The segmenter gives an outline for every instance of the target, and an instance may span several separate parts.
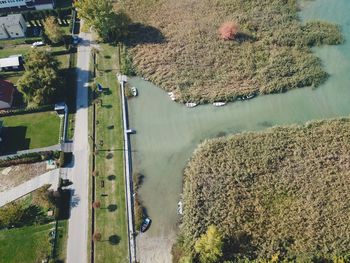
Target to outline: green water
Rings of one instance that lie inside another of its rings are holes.
[[[172,236],[175,230],[178,219],[176,210],[182,187],[182,172],[188,160],[199,143],[207,138],[240,132],[261,130],[274,125],[301,124],[310,120],[346,116],[350,115],[350,0],[318,0],[305,3],[301,17],[306,20],[311,19],[319,19],[331,21],[342,25],[343,33],[347,41],[343,46],[328,46],[315,49],[315,53],[321,58],[327,71],[332,75],[325,84],[317,89],[305,88],[281,94],[262,96],[249,101],[232,103],[220,108],[216,108],[211,105],[201,106],[191,109],[171,101],[166,93],[150,83],[137,78],[128,81],[139,89],[139,97],[130,100],[130,118],[131,126],[137,130],[137,134],[132,137],[134,171],[138,171],[145,175],[145,179],[140,191],[140,196],[153,222],[151,227],[147,234],[152,237],[163,237]]]

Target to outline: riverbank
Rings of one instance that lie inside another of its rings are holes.
[[[148,1],[137,0],[130,2],[125,2],[122,6],[136,23],[130,27],[130,33],[127,40],[134,67],[138,73],[165,90],[174,92],[177,101],[182,102],[211,103],[217,101],[233,101],[244,96],[261,94],[280,93],[292,89],[308,86],[317,87],[327,79],[328,75],[323,68],[321,62],[311,51],[310,47],[328,44],[340,44],[343,40],[339,27],[331,23],[310,21],[302,24],[299,19],[297,1],[275,1],[265,0],[243,1],[235,0],[213,1],[208,0],[202,1],[185,0],[180,2],[172,0]],[[239,30],[235,39],[228,41],[220,39],[218,32],[220,25],[227,21],[232,21],[238,24]]]
[[[118,51],[116,47],[107,44],[103,45],[101,43],[99,51],[96,51],[97,55],[97,76],[94,84],[99,83],[103,86],[103,90],[94,101],[96,108],[96,149],[94,153],[96,161],[96,169],[93,174],[95,181],[95,202],[99,202],[99,206],[95,210],[95,233],[101,233],[101,239],[95,242],[95,262],[108,262],[112,259],[116,262],[129,262],[128,257],[128,244],[124,180],[123,143],[123,134],[121,114],[121,105],[119,85],[116,76],[118,72],[117,62],[118,60]]]

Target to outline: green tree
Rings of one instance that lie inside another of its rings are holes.
[[[25,212],[25,210],[22,202],[13,202],[8,204],[0,209],[0,227],[4,227],[12,225],[20,222]]]
[[[59,63],[55,57],[51,53],[47,51],[41,50],[35,48],[30,51],[26,57],[25,72],[19,80],[18,79],[17,85],[19,89],[24,95],[25,100],[28,104],[39,105],[47,104],[52,103],[54,99],[58,94],[62,85],[62,80],[59,74]]]
[[[112,1],[110,0],[76,0],[74,5],[78,11],[78,16],[83,19],[86,24],[94,29],[98,34],[103,41],[116,41],[121,40],[122,37],[126,35],[127,31],[127,27],[130,22],[130,20],[126,14],[122,12],[116,13],[113,8]]]
[[[44,26],[44,31],[49,40],[53,43],[58,43],[62,41],[64,37],[64,33],[63,31],[58,24],[56,19],[52,16],[50,16],[45,19],[43,24]]]
[[[199,255],[200,262],[205,263],[212,263],[217,262],[222,255],[223,255],[222,250],[223,243],[222,239],[222,235],[214,225],[210,225],[208,228],[206,233],[204,234],[196,241],[195,246],[195,250]]]

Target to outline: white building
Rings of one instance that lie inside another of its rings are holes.
[[[37,10],[49,9],[53,9],[55,6],[54,0],[0,0],[0,12],[19,11],[34,9]]]
[[[1,58],[0,61],[0,71],[5,71],[18,70],[22,68],[23,62],[22,55],[12,55],[12,56],[5,58]]]
[[[12,14],[2,17],[0,17],[0,39],[17,38],[21,37],[25,37],[25,33],[27,28],[26,22],[21,14]],[[0,0],[1,3],[2,0]]]

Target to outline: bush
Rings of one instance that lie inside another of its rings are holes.
[[[9,157],[6,159],[0,159],[0,167],[8,167],[13,165],[26,164],[44,161],[44,160],[55,159],[59,152],[57,151],[44,151],[42,152],[37,152],[19,155],[13,156],[14,157]]]
[[[233,22],[226,22],[222,24],[219,29],[220,38],[224,40],[231,40],[235,39],[236,35],[238,34],[239,28],[237,24]]]
[[[14,109],[10,109],[0,110],[0,117],[4,117],[8,116],[19,115],[23,114],[40,112],[53,111],[54,109],[54,105],[52,104],[50,105],[46,105],[35,107],[22,108]]]
[[[59,160],[59,167],[64,167],[65,165],[65,154],[62,150],[60,153]]]

